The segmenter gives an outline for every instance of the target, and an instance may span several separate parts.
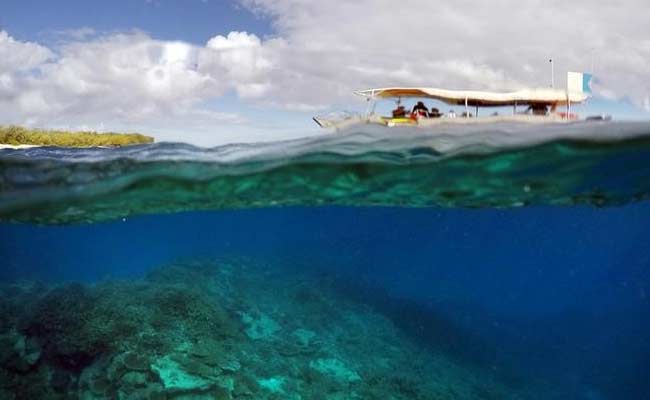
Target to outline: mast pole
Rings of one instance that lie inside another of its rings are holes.
[[[374,88],[371,92],[371,96],[367,98],[367,104],[365,116],[367,120],[369,118],[372,111],[374,111],[375,95],[375,91]]]

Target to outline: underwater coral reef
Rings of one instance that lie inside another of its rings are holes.
[[[0,286],[0,399],[325,399],[521,399],[524,388],[509,387],[489,371],[465,366],[442,353],[425,352],[386,317],[368,305],[341,295],[328,278],[237,259],[223,260],[186,260],[152,270],[141,280],[107,281],[90,284],[71,283],[56,285],[21,282]]]

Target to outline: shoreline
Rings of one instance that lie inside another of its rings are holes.
[[[44,147],[41,145],[32,145],[24,144],[18,145],[4,144],[0,143],[0,150],[5,149],[25,149],[37,147]]]
[[[86,148],[84,149],[93,148],[104,148],[102,149],[118,148],[132,146],[134,145],[109,146],[73,146],[51,145],[37,145],[23,144],[19,145],[5,144],[0,143],[0,150],[7,149],[27,149],[39,147],[51,147],[74,148],[79,148],[77,149]]]

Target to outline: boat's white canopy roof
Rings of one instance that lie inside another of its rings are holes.
[[[541,105],[566,105],[569,100],[573,103],[580,103],[586,101],[588,94],[581,92],[570,92],[560,89],[543,88],[533,89],[525,89],[512,92],[495,92],[468,90],[449,90],[436,88],[396,87],[370,89],[353,92],[357,95],[374,98],[430,98],[438,100],[450,105],[463,105],[487,107],[540,104]]]

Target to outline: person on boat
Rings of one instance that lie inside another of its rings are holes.
[[[406,111],[404,106],[400,105],[398,105],[396,109],[392,110],[392,117],[395,118],[402,118],[406,116]]]
[[[442,115],[438,109],[434,107],[432,107],[428,115],[431,118],[440,118]]]
[[[454,109],[450,110],[447,117],[450,118],[456,118],[456,114],[454,110],[452,110]]]
[[[413,107],[412,111],[412,115],[415,116],[419,116],[428,117],[429,111],[422,101],[418,101],[416,105]]]
[[[526,111],[526,113],[532,113],[533,115],[540,116],[544,116],[548,115],[548,108],[546,104],[531,104]]]

